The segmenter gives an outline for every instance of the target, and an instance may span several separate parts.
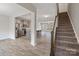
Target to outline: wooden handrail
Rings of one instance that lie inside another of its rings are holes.
[[[51,32],[51,45],[50,56],[55,56],[55,39],[54,34],[55,34],[57,33],[53,31],[55,30],[56,31],[55,27],[56,23],[56,19],[58,16],[59,15],[55,16],[55,19],[53,29]]]

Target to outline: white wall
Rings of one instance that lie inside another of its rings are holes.
[[[59,3],[59,13],[66,12],[68,11],[68,3]]]
[[[8,28],[9,32],[9,38],[14,39],[15,39],[15,17],[9,17],[9,30]]]
[[[0,15],[0,40],[11,38],[9,39],[15,39],[15,22],[14,17],[11,17]]]
[[[8,38],[9,28],[9,17],[7,16],[0,15],[0,40]]]
[[[78,42],[79,44],[79,4],[77,3],[72,3],[74,4],[69,4],[68,7],[68,14],[70,18],[71,22],[73,26],[74,31],[76,35]]]

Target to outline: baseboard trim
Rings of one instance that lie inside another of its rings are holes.
[[[9,38],[15,40],[15,36],[11,34],[9,34]]]
[[[75,37],[77,38],[77,42],[79,45],[79,38],[74,27],[71,17],[68,11],[67,13],[68,15],[71,23],[72,25],[73,31],[74,29]]]
[[[8,34],[7,34],[0,34],[0,40],[4,40],[10,37],[9,36]]]

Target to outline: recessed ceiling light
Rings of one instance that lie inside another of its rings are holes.
[[[43,17],[47,18],[51,16],[49,15],[43,15]]]

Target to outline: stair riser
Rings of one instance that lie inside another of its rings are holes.
[[[70,21],[67,21],[59,20],[59,22],[57,23],[62,24],[69,24],[67,25],[71,24]]]
[[[75,42],[77,42],[76,38],[74,39],[70,38],[72,39],[68,38],[70,39],[66,38],[63,38],[57,37],[56,40],[68,41],[72,42],[70,41]]]
[[[72,27],[59,27],[57,28],[62,30],[63,29],[72,29]]]
[[[64,29],[73,29],[72,26],[58,26],[58,28],[62,29],[66,28]]]
[[[74,56],[76,53],[72,51],[65,50],[63,49],[57,48],[56,51],[55,55],[58,56]]]
[[[67,44],[72,44],[78,45],[77,41],[76,41],[73,43],[73,41],[66,41],[60,40],[56,40],[57,42]]]
[[[58,26],[71,26],[71,24],[58,24]]]
[[[69,37],[73,36],[72,37],[76,35],[73,33],[69,34],[71,33],[56,33],[58,37],[59,36],[71,36]]]
[[[75,39],[75,36],[57,36],[57,37],[69,39]]]
[[[75,49],[79,48],[79,45],[75,44],[68,44],[64,43],[66,44],[58,42],[57,43],[57,44],[55,45],[60,46],[70,49]]]
[[[63,29],[65,30],[57,29],[57,32],[73,32],[73,30],[69,30]]]

